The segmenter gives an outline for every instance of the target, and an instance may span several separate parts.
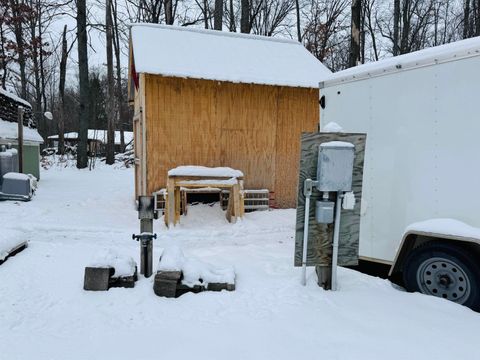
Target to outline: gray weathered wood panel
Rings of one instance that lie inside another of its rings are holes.
[[[315,180],[318,156],[318,148],[321,143],[332,141],[346,141],[355,145],[355,155],[352,186],[356,200],[355,208],[351,210],[341,210],[339,249],[338,265],[343,266],[358,265],[358,253],[360,222],[360,216],[362,185],[364,157],[366,134],[332,133],[303,133],[301,139],[301,151],[298,192],[296,221],[295,256],[295,266],[302,266],[303,235],[304,229],[305,199],[303,192],[304,179],[310,178]],[[310,214],[309,237],[307,253],[307,266],[315,265],[330,266],[331,262],[333,231],[333,224],[318,224],[315,220],[315,202],[321,198],[321,193],[315,189],[311,197],[310,208]],[[335,201],[336,193],[330,193],[330,200]]]

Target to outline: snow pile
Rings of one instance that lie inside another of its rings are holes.
[[[343,128],[338,124],[335,122],[329,122],[324,126],[322,131],[325,132],[344,132]]]
[[[469,225],[463,222],[454,219],[444,218],[439,218],[437,219],[432,219],[420,222],[414,223],[410,225],[406,228],[405,233],[412,232],[424,232],[442,234],[461,237],[480,239],[480,229]]]
[[[30,176],[26,174],[13,172],[9,172],[3,175],[4,180],[5,179],[16,180],[21,180],[28,181],[30,180]]]
[[[183,276],[182,283],[191,287],[195,285],[206,285],[210,283],[222,283],[235,284],[235,273],[233,267],[219,268],[195,258],[188,258],[184,256],[183,252],[178,244],[169,244],[164,250],[160,259],[157,270],[162,271],[182,271]]]
[[[11,122],[0,119],[0,138],[7,140],[16,140],[18,136],[18,124],[14,122]],[[23,126],[23,137],[24,141],[29,142],[43,143],[43,139],[40,135],[36,129],[28,128],[30,127]]]
[[[108,268],[114,268],[115,270],[113,277],[123,277],[130,276],[134,275],[135,271],[136,263],[131,257],[127,256],[123,256],[112,250],[107,251],[99,254],[93,262],[87,265],[91,267]]]
[[[314,88],[318,88],[320,82],[332,73],[300,43],[293,40],[227,32],[150,24],[132,24],[131,35],[136,73],[146,73],[185,78],[193,78],[243,83],[247,83]],[[163,49],[169,49],[168,53]]]
[[[243,171],[233,169],[229,167],[210,167],[187,165],[189,166],[180,166],[175,168],[168,171],[168,176],[192,176],[215,177],[225,177],[234,178],[243,177]]]
[[[290,360],[300,357],[351,360],[375,359],[404,360],[428,359],[443,360],[477,358],[480,315],[467,308],[440,298],[402,291],[388,281],[338,267],[339,292],[325,291],[317,286],[314,267],[308,269],[307,287],[300,285],[300,269],[292,266],[296,213],[294,209],[246,213],[241,223],[229,224],[221,213],[219,206],[198,205],[189,207],[189,214],[175,228],[167,229],[159,218],[154,224],[158,237],[153,243],[156,259],[169,242],[180,242],[186,256],[192,254],[214,265],[234,265],[238,283],[234,292],[204,292],[200,295],[188,294],[175,299],[157,298],[152,289],[153,278],[141,277],[132,289],[115,288],[106,292],[86,293],[81,290],[84,267],[100,252],[113,247],[120,255],[138,257],[139,244],[130,238],[138,228],[138,213],[133,202],[134,169],[117,169],[99,164],[94,171],[55,167],[42,173],[42,184],[33,203],[0,202],[0,240],[4,229],[17,228],[32,248],[0,266],[0,359],[76,360],[95,359],[133,360],[159,358],[159,338],[163,344],[188,344],[188,346],[162,346],[161,358],[205,360],[225,356],[230,360],[261,359]],[[143,346],[118,346],[139,343]]]
[[[11,252],[15,250],[27,241],[24,238],[22,233],[19,231],[8,229],[2,229],[0,235],[0,261],[3,261]]]

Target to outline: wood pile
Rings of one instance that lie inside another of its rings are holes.
[[[11,122],[18,122],[18,106],[23,106],[25,110],[23,125],[32,128],[36,128],[36,123],[32,116],[32,111],[31,106],[27,106],[26,103],[18,101],[14,98],[9,96],[3,92],[0,91],[0,119]]]

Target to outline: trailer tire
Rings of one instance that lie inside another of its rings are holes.
[[[406,259],[404,265],[403,278],[406,289],[411,292],[418,292],[439,297],[442,297],[466,306],[476,311],[480,311],[480,268],[474,258],[463,248],[450,243],[434,242],[428,242],[412,250]]]

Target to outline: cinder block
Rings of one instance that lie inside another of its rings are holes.
[[[135,285],[135,283],[138,279],[137,271],[137,267],[135,267],[135,271],[133,275],[129,276],[117,277],[111,277],[109,283],[109,287],[114,287],[133,288]]]
[[[207,287],[207,290],[210,291],[223,291],[221,290],[234,291],[235,289],[235,284],[221,283],[209,283]]]
[[[158,271],[156,275],[157,276],[160,278],[167,280],[173,281],[177,281],[181,279],[182,275],[182,272],[180,271]]]
[[[160,296],[172,298],[176,297],[176,293],[177,285],[181,277],[181,271],[160,271],[155,275],[153,288],[155,295]]]
[[[111,268],[85,267],[84,284],[84,290],[97,291],[105,291],[109,289],[109,282],[110,278],[115,269]]]

